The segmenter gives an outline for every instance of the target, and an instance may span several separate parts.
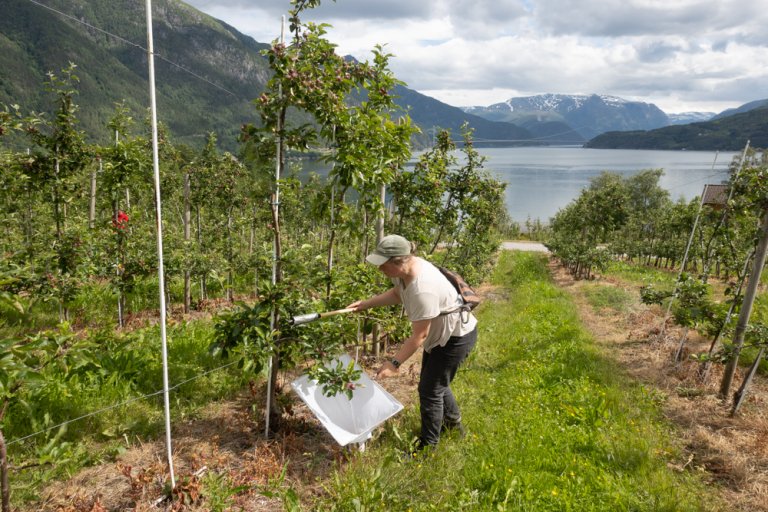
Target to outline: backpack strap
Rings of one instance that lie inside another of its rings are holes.
[[[444,316],[456,313],[460,313],[460,317],[463,324],[467,324],[469,321],[469,316],[471,312],[471,308],[465,303],[452,310],[451,311],[440,312],[439,316]]]

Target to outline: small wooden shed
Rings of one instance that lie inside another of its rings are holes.
[[[726,206],[728,198],[728,186],[720,184],[705,184],[702,194],[702,205],[707,205],[715,209],[720,209]]]

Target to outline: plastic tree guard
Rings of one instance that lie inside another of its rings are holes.
[[[328,397],[324,396],[320,385],[305,374],[291,383],[292,388],[306,404],[339,445],[344,446],[353,442],[362,444],[372,436],[372,430],[404,408],[396,399],[363,371],[356,383],[351,400],[343,393]],[[339,360],[346,367],[352,360],[346,353],[328,363],[328,367],[335,366]],[[361,368],[355,363],[356,370]]]

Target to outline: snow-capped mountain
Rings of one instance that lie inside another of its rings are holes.
[[[552,94],[544,94],[535,96],[512,98],[498,105],[502,109],[501,105],[507,105],[511,111],[519,110],[528,111],[534,110],[539,111],[555,111],[562,114],[576,110],[582,107],[590,101],[599,98],[603,104],[619,108],[628,103],[625,99],[614,96],[604,95],[574,95]]]
[[[684,113],[667,114],[670,125],[679,125],[688,124],[696,122],[703,122],[711,120],[717,113],[712,112],[682,112]]]
[[[667,115],[653,104],[628,100],[614,96],[593,94],[586,95],[542,94],[534,96],[511,98],[504,102],[491,105],[487,107],[468,107],[465,111],[491,120],[511,122],[516,124],[529,123],[533,120],[541,122],[563,122],[587,139],[609,131],[646,130],[666,126],[670,123]]]

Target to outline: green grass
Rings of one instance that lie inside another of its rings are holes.
[[[681,457],[671,438],[671,427],[661,419],[658,396],[639,385],[630,383],[622,371],[600,354],[581,326],[573,302],[550,281],[541,255],[504,252],[492,281],[508,289],[509,300],[485,305],[480,310],[480,337],[476,349],[453,383],[469,433],[467,439],[443,438],[436,452],[409,462],[399,462],[397,455],[418,427],[418,413],[411,408],[389,423],[379,440],[337,474],[328,485],[328,495],[311,510],[348,511],[580,511],[684,511],[723,510],[695,474],[673,472],[666,464]]]
[[[608,267],[604,273],[606,275],[612,275],[632,284],[640,286],[648,284],[653,284],[663,288],[673,288],[678,276],[677,270],[673,270],[661,269],[649,266],[635,264],[622,261],[614,261],[609,262]]]
[[[639,298],[639,291],[636,291],[634,296],[628,291],[619,287],[595,283],[591,283],[583,288],[583,290],[590,305],[596,310],[612,310],[616,312],[626,312],[631,304]]]
[[[24,390],[18,400],[14,401],[2,426],[9,445],[9,455],[14,465],[31,467],[13,474],[11,484],[15,503],[21,503],[37,499],[40,486],[48,481],[72,475],[83,467],[111,460],[132,442],[160,436],[164,428],[162,395],[140,398],[162,389],[162,364],[159,328],[153,327],[122,334],[106,330],[90,333],[90,339],[100,347],[95,363],[70,372],[66,378],[58,379],[53,372],[40,386]],[[170,326],[167,333],[170,386],[176,387],[170,391],[172,421],[196,417],[209,402],[231,397],[245,385],[248,376],[233,366],[219,371],[212,371],[228,361],[212,357],[207,351],[214,332],[211,321],[197,321]],[[88,415],[95,411],[103,411],[59,428],[44,431],[62,422]],[[14,441],[39,431],[43,432],[20,443]]]

